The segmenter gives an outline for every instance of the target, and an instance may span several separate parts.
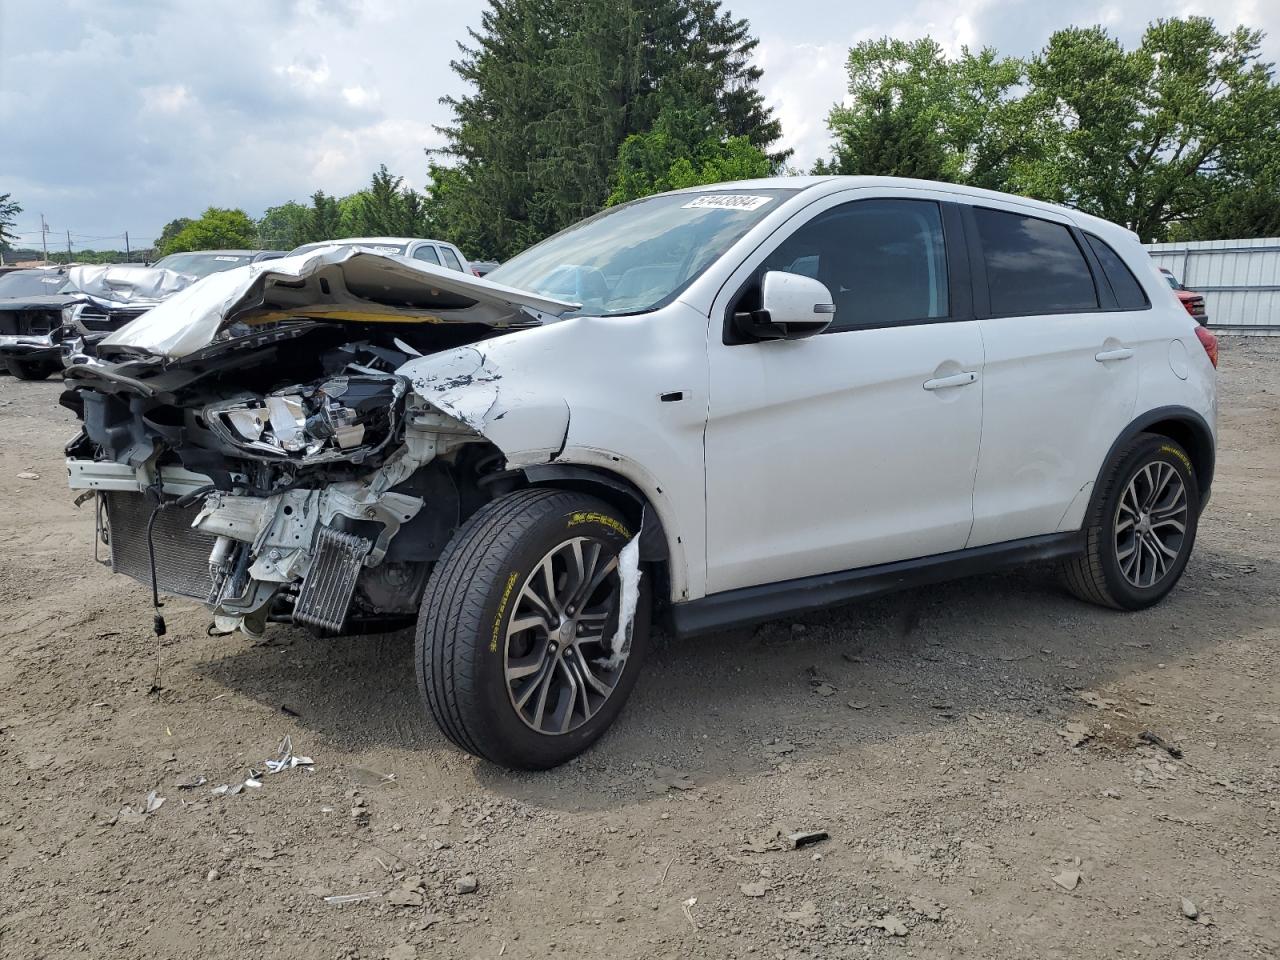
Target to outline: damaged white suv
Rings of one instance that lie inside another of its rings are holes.
[[[416,620],[416,670],[425,702],[447,736],[463,749],[509,767],[546,768],[579,753],[611,724],[637,679],[655,612],[679,634],[694,634],[1022,561],[1057,559],[1077,595],[1120,609],[1147,607],[1172,588],[1187,561],[1214,469],[1216,343],[1182,308],[1131,232],[1073,211],[976,189],[885,178],[787,178],[694,188],[612,208],[541,243],[481,279],[386,253],[334,246],[210,276],[70,360],[63,403],[81,415],[84,431],[67,447],[70,485],[92,497],[112,567],[160,593],[197,598],[211,608],[216,628],[258,634],[277,621],[329,632],[389,629]]]

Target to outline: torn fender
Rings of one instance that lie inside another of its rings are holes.
[[[101,346],[126,348],[175,359],[184,357],[213,343],[221,331],[236,323],[259,324],[297,318],[359,323],[475,323],[498,327],[537,326],[544,317],[556,317],[579,306],[398,255],[377,253],[364,248],[331,246],[297,255],[248,265],[213,274],[187,287],[104,339]]]
[[[419,399],[462,423],[494,444],[505,456],[510,468],[552,461],[563,448],[569,425],[570,411],[563,397],[550,397],[515,386],[521,378],[507,379],[506,373],[480,348],[468,346],[413,360],[398,369],[397,373],[409,379],[414,393]]]

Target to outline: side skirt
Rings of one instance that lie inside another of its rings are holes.
[[[827,607],[854,600],[1030,563],[1067,557],[1084,552],[1084,539],[1078,530],[965,549],[921,558],[737,589],[674,605],[669,610],[675,632],[683,637],[752,624]]]

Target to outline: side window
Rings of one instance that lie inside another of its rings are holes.
[[[1151,304],[1141,285],[1120,256],[1106,242],[1091,234],[1085,233],[1086,240],[1095,256],[1101,265],[1104,275],[1116,298],[1119,308],[1123,310],[1135,310],[1147,308]]]
[[[444,265],[449,268],[461,272],[463,271],[461,263],[451,248],[442,245],[439,249],[445,261]]]
[[[413,254],[413,258],[439,265],[440,261],[433,246],[429,244],[424,244],[416,249]]]
[[[1099,305],[1091,271],[1070,230],[1065,226],[1038,218],[978,207],[973,210],[983,248],[992,313],[996,315],[1024,315],[1047,314],[1096,309]]]
[[[853,201],[823,212],[799,228],[768,257],[759,271],[780,270],[816,278],[828,287],[836,306],[832,331],[942,318],[949,315],[948,279],[942,219],[938,204],[932,201],[896,199]]]

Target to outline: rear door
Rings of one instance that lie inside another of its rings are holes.
[[[1086,501],[1108,449],[1132,418],[1137,396],[1138,374],[1130,312],[1120,307],[1087,237],[1063,216],[1017,204],[984,203],[965,208],[975,276],[975,300],[986,357],[982,388],[983,421],[981,451],[974,491],[974,522],[969,547],[1056,532],[1066,526],[1069,508]]]
[[[959,210],[946,203],[947,194],[903,190],[893,197],[850,190],[818,201],[747,259],[716,300],[709,348],[710,392],[705,447],[707,487],[707,586],[710,593],[962,549],[972,521],[971,499],[981,425],[982,344],[972,311]],[[731,333],[730,315],[750,309],[764,271],[795,272],[822,280],[835,300],[835,319],[827,332],[801,341],[742,342]]]

